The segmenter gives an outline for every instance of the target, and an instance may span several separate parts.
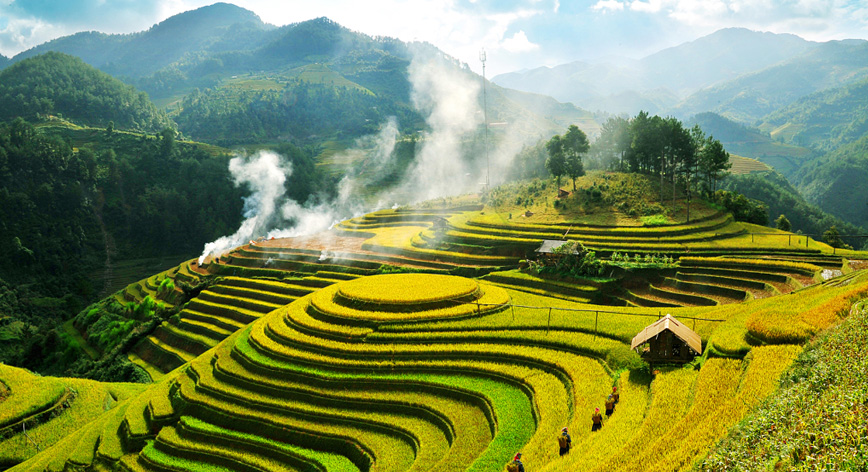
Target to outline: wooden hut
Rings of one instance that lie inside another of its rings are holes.
[[[650,364],[659,363],[687,363],[702,352],[701,339],[699,335],[668,314],[645,328],[632,339],[631,349],[643,348],[639,351],[642,358]]]
[[[571,251],[562,250],[558,251],[564,245],[572,242],[565,240],[544,240],[540,247],[535,251],[538,256],[539,261],[547,265],[555,264],[568,255],[578,255],[579,253],[577,244]]]

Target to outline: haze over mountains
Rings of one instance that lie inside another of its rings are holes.
[[[550,95],[558,100],[571,102],[586,109],[620,113],[634,114],[643,109],[655,113],[673,113],[685,119],[695,113],[712,111],[737,120],[750,123],[772,111],[810,93],[826,88],[841,85],[868,74],[868,42],[859,40],[822,43],[810,42],[793,35],[756,32],[739,28],[728,28],[685,44],[664,50],[636,61],[620,59],[592,64],[576,62],[551,68],[545,67],[495,76],[492,81],[503,86]]]
[[[426,128],[435,104],[462,87],[445,87],[441,96],[420,101],[411,71],[413,60],[421,54],[441,58],[469,90],[482,84],[480,77],[429,44],[410,43],[353,32],[325,18],[277,27],[266,23],[253,12],[230,4],[219,3],[174,16],[145,31],[126,35],[84,32],[50,41],[10,58],[0,57],[0,69],[54,51],[71,55],[147,93],[184,136],[229,147],[270,141],[345,148],[358,138],[376,134],[393,116],[399,132],[406,136]],[[500,164],[506,165],[519,147],[556,133],[575,122],[593,138],[607,114],[634,114],[641,110],[699,121],[707,132],[720,138],[730,151],[769,163],[795,185],[810,185],[809,200],[842,217],[864,225],[867,219],[828,203],[841,201],[824,195],[840,192],[840,183],[816,182],[803,167],[814,162],[827,162],[825,175],[835,175],[837,161],[823,155],[860,140],[868,129],[864,98],[868,92],[868,42],[861,40],[810,42],[793,35],[758,32],[732,27],[637,60],[615,59],[590,64],[581,62],[498,75],[487,88],[488,121],[503,124],[493,130],[495,143],[514,142],[502,150]],[[102,126],[108,118],[80,116],[52,96],[25,103],[9,89],[4,103],[18,103],[9,112],[56,114]],[[479,91],[464,111],[478,134],[483,121]],[[479,138],[461,143],[467,155],[479,155]],[[133,124],[115,120],[118,126],[154,131],[140,119]]]

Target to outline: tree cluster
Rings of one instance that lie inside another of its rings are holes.
[[[600,135],[592,147],[591,153],[608,169],[629,172],[635,172],[664,177],[674,183],[680,179],[685,186],[696,186],[705,193],[714,193],[719,182],[731,166],[728,153],[719,140],[705,134],[698,126],[686,128],[682,122],[673,117],[663,118],[643,111],[630,120],[618,117],[611,118],[603,124]]]
[[[560,177],[565,175],[572,179],[573,190],[576,191],[576,179],[585,174],[582,158],[590,147],[587,137],[584,132],[575,125],[570,125],[564,136],[556,135],[546,143],[546,149],[549,153],[545,164],[550,173],[556,178],[558,187],[560,187]]]

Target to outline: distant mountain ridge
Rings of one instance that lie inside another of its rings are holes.
[[[741,28],[727,28],[693,41],[669,48],[635,61],[603,62],[596,64],[575,62],[550,68],[544,67],[526,71],[498,75],[492,80],[500,85],[521,90],[550,95],[559,100],[571,102],[583,108],[605,110],[611,113],[636,113],[640,108],[656,113],[675,106],[680,100],[702,88],[764,68],[806,52],[818,45],[793,35],[756,32]]]
[[[145,31],[131,34],[109,34],[94,32],[83,32],[50,41],[16,55],[11,60],[15,62],[49,51],[56,51],[80,57],[86,62],[113,75],[136,78],[148,75],[186,57],[199,55],[205,52],[216,52],[228,50],[248,50],[262,45],[269,39],[268,32],[277,29],[272,25],[265,24],[254,12],[226,3],[218,3],[176,15]]]
[[[11,58],[15,63],[51,50],[77,56],[89,64],[143,90],[177,121],[179,130],[187,137],[224,145],[250,144],[261,140],[314,142],[338,137],[345,140],[374,132],[391,116],[397,116],[404,133],[424,128],[425,122],[412,105],[409,67],[415,53],[446,56],[430,44],[408,44],[396,39],[370,36],[348,29],[325,17],[278,27],[264,23],[256,14],[234,5],[219,3],[170,17],[146,31],[124,35],[84,32],[51,41]],[[592,135],[598,127],[591,114],[572,105],[546,100],[532,100],[491,85],[489,92],[489,117],[491,121],[520,122],[521,136],[532,137],[557,132],[568,123],[582,123]],[[456,60],[449,62],[472,82],[481,79]]]
[[[688,116],[695,113],[712,111],[744,123],[755,123],[763,117],[808,95],[824,89],[841,86],[868,77],[868,41],[855,40],[851,41],[832,41],[819,44],[804,53],[772,66],[699,91],[686,98],[675,110],[679,115]]]

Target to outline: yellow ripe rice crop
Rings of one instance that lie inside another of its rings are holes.
[[[670,428],[677,424],[688,411],[693,390],[698,374],[695,369],[679,369],[658,373],[651,385],[651,403],[642,423],[629,440],[617,442],[612,445],[620,448],[616,451],[611,451],[611,455],[598,462],[596,467],[587,469],[593,472],[606,472],[614,470],[628,470],[635,464],[638,457],[642,457],[646,449],[652,446],[659,438],[667,435]]]
[[[783,271],[792,271],[808,275],[814,274],[822,268],[813,264],[798,262],[753,258],[725,257],[721,256],[719,257],[680,257],[679,262],[683,265],[693,265],[723,267],[728,266],[741,266],[753,268]]]
[[[408,305],[408,311],[390,311],[362,308],[349,307],[342,304],[340,298],[335,296],[340,289],[340,285],[323,289],[313,294],[310,300],[311,307],[321,314],[330,317],[341,319],[375,323],[380,323],[435,320],[480,315],[499,308],[509,302],[509,296],[503,289],[490,285],[480,284],[481,295],[478,299],[464,303],[449,303],[442,307],[438,305],[427,310],[423,304],[420,311],[412,311],[412,305]],[[370,306],[376,309],[376,304]]]
[[[745,325],[751,334],[769,343],[783,344],[803,342],[820,331],[827,328],[848,314],[851,304],[858,299],[868,295],[868,282],[857,285],[834,288],[813,287],[803,292],[797,300],[792,300],[793,297],[781,297],[772,299],[766,309],[754,312],[747,318]]]
[[[35,375],[24,369],[0,364],[0,380],[9,392],[9,396],[4,400],[0,409],[0,428],[8,426],[53,405],[66,393],[66,386],[56,378]]]
[[[373,304],[400,305],[419,304],[457,299],[469,296],[478,291],[478,284],[476,280],[453,276],[434,274],[383,274],[357,279],[339,284],[338,295],[353,301]]]
[[[60,414],[37,425],[27,427],[27,437],[20,432],[0,442],[0,463],[14,463],[23,461],[33,456],[36,452],[35,442],[44,450],[59,442],[84,425],[116,406],[116,401],[123,401],[136,395],[146,389],[148,385],[127,383],[104,383],[86,379],[64,378],[44,378],[27,374],[32,376],[31,384],[37,388],[45,381],[61,383],[75,392],[75,397],[70,400],[68,408],[64,408]]]

